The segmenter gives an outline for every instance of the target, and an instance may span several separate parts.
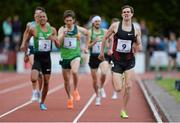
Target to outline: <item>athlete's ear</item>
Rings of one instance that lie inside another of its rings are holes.
[[[45,12],[45,18],[47,22],[48,20],[48,18],[46,13]]]
[[[74,17],[73,22],[74,25],[76,23],[76,19]]]

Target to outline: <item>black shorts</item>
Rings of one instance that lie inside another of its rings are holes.
[[[99,54],[90,54],[89,65],[91,69],[96,69],[100,66],[98,65],[103,61],[98,59]],[[109,62],[110,59],[110,55],[109,57],[106,53],[105,56],[105,60]]]
[[[177,53],[170,53],[168,54],[172,59],[176,59],[177,55]]]
[[[28,52],[29,56],[33,54],[34,54],[33,46],[29,46],[28,48]]]
[[[39,71],[40,72],[41,70],[43,74],[51,74],[51,63],[50,52],[42,52],[40,53],[34,53],[34,63],[32,67],[32,70],[35,69]]]
[[[116,60],[113,56],[112,58],[112,71],[117,73],[121,73],[121,74],[125,72],[125,71],[130,69],[134,67],[135,65],[135,57],[132,58],[132,59],[123,61],[119,60],[121,61]]]

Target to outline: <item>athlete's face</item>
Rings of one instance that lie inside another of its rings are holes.
[[[122,17],[126,22],[126,20],[130,20],[133,16],[133,13],[132,13],[130,8],[126,8],[122,10]]]
[[[39,14],[43,11],[41,10],[36,10],[34,14],[34,18],[37,24],[38,22],[39,24]]]
[[[99,29],[100,27],[101,21],[100,20],[96,20],[93,24],[96,29]]]
[[[71,28],[72,24],[73,25],[75,21],[72,17],[66,17],[65,19],[64,17],[64,22],[68,28]]]
[[[39,22],[41,25],[45,25],[47,21],[47,16],[45,12],[41,12],[39,15]]]

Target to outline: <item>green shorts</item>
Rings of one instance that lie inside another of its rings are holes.
[[[75,60],[73,59],[77,58],[81,56],[75,56],[77,57],[73,57],[72,59],[64,59],[60,60],[59,64],[61,65],[63,69],[71,69],[71,65],[70,65],[72,60]]]

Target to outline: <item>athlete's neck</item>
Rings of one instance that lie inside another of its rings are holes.
[[[40,26],[42,30],[42,31],[46,32],[47,31],[46,24],[41,24]]]
[[[123,25],[129,27],[127,26],[131,26],[132,22],[131,24],[131,20],[123,20],[122,23]]]
[[[122,22],[122,29],[125,31],[130,31],[132,26],[130,25],[132,25],[131,20],[125,21],[124,19]]]
[[[101,31],[100,30],[100,27],[93,27],[93,29],[97,32]]]
[[[67,29],[69,30],[67,31],[72,31],[73,30],[75,25],[74,24],[70,26],[66,25]]]

